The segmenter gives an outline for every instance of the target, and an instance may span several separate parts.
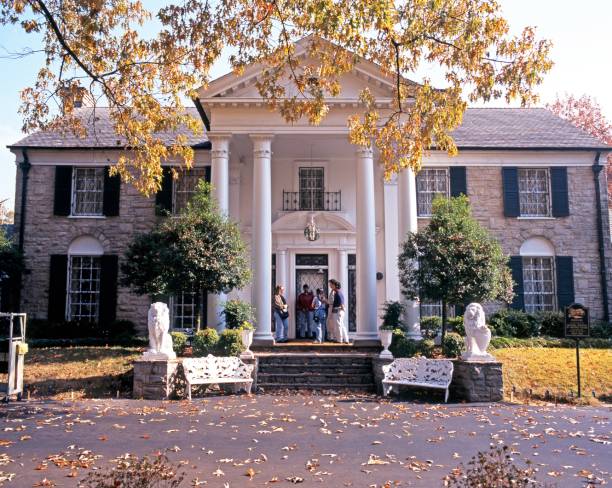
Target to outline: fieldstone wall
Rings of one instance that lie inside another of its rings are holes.
[[[460,400],[468,402],[495,402],[503,400],[503,387],[502,364],[498,362],[470,362],[459,360],[453,360],[454,369],[453,374],[453,378],[450,387],[450,396],[453,401]]]
[[[501,166],[468,166],[466,170],[467,176],[467,189],[474,216],[498,239],[506,255],[518,255],[522,242],[532,237],[544,237],[554,245],[556,256],[573,256],[575,300],[590,308],[591,316],[596,319],[603,318],[602,294],[598,247],[597,209],[593,173],[590,166],[567,167],[568,179],[570,216],[561,218],[509,218],[504,216],[502,176]],[[488,304],[486,313],[491,313],[501,305]],[[610,251],[610,237],[609,232],[605,235],[606,243],[606,250]],[[419,218],[419,228],[427,226],[428,220]],[[608,267],[608,283],[612,272]],[[605,198],[605,185],[601,185],[603,192]],[[551,160],[549,164],[554,165],[555,161]]]
[[[54,254],[67,254],[70,243],[79,236],[90,235],[98,239],[102,245],[106,254],[117,254],[122,261],[124,252],[135,235],[150,230],[156,222],[154,197],[146,198],[137,192],[133,185],[121,184],[120,208],[119,217],[75,217],[53,216],[55,167],[33,164],[30,171],[28,191],[25,238],[24,243],[26,271],[22,289],[21,307],[32,318],[47,318],[50,256]],[[134,322],[140,331],[146,331],[146,318],[150,301],[148,297],[135,295],[128,289],[119,286],[117,296],[117,320],[125,319]],[[16,202],[20,202],[21,176],[18,170]],[[20,218],[19,213],[16,217],[17,226]]]

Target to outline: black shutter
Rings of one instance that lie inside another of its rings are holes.
[[[555,217],[565,217],[569,216],[568,180],[567,177],[567,168],[563,167],[552,167],[550,170],[552,202],[552,215]]]
[[[573,266],[573,257],[569,256],[556,256],[557,291],[558,308],[562,310],[567,306],[571,305],[574,301],[574,289]]]
[[[99,323],[105,328],[113,322],[116,318],[117,294],[118,268],[118,255],[102,255],[101,260],[100,289],[99,306]]]
[[[48,307],[48,321],[60,322],[64,321],[66,317],[67,278],[68,259],[68,255],[50,255],[49,289],[48,298],[49,298]]]
[[[173,184],[173,180],[171,172],[171,168],[165,167],[163,169],[163,177],[160,191],[157,192],[155,201],[156,205],[156,215],[164,215],[172,212],[172,202]]]
[[[466,167],[452,167],[449,169],[450,185],[450,193],[451,197],[456,197],[462,194],[467,196],[467,188]]]
[[[56,166],[55,171],[54,210],[54,215],[62,216],[66,216],[70,215],[71,211],[72,181],[72,166]]]
[[[515,167],[507,167],[502,169],[503,194],[504,208],[504,215],[507,217],[516,217],[520,216],[519,188],[518,181],[518,169]]]
[[[110,176],[108,167],[104,167],[104,179],[103,202],[103,214],[106,216],[119,216],[120,189],[121,183],[119,175]]]
[[[524,310],[524,294],[523,273],[522,256],[511,256],[509,263],[514,284],[514,297],[510,307],[514,309]]]
[[[211,166],[209,165],[210,166],[205,166],[205,180],[207,183],[211,183]]]

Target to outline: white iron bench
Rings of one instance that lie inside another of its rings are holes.
[[[211,354],[206,357],[198,358],[186,358],[182,360],[182,365],[186,382],[186,390],[188,399],[191,400],[191,389],[193,385],[224,384],[237,384],[246,390],[250,396],[253,379],[251,375],[254,367],[254,365],[245,364],[239,357],[216,357]]]
[[[453,370],[453,363],[449,360],[439,360],[429,359],[422,357],[413,357],[411,358],[398,358],[388,365],[383,366],[384,377],[382,382],[383,386],[383,395],[387,396],[392,389],[397,393],[400,385],[423,387],[441,389],[445,389],[445,402],[448,402],[449,388],[452,380]]]

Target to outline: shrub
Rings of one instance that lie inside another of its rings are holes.
[[[183,356],[187,345],[187,335],[179,331],[175,331],[170,334],[172,338],[174,352],[179,356]]]
[[[545,336],[556,337],[560,338],[564,337],[564,314],[561,312],[540,312],[535,315],[535,317],[539,325],[539,334]]]
[[[254,319],[254,311],[251,304],[236,299],[225,301],[223,313],[225,317],[225,324],[228,329],[237,329],[245,322],[252,322]]]
[[[504,348],[535,348],[539,347],[544,348],[575,348],[575,341],[571,339],[551,338],[543,337],[520,339],[522,338],[493,337],[490,344],[491,348],[499,349]],[[612,339],[590,338],[580,340],[580,348],[612,349]]]
[[[519,310],[509,309],[501,309],[493,314],[490,318],[489,323],[493,334],[498,336],[526,338],[537,336],[539,331],[539,326],[538,322],[534,316]]]
[[[383,313],[381,317],[382,321],[380,329],[393,330],[398,328],[403,330],[404,326],[401,319],[404,312],[405,308],[400,302],[396,301],[386,301],[383,305]]]
[[[100,326],[100,332],[104,338],[112,339],[121,339],[128,338],[132,337],[136,335],[136,331],[135,324],[128,320],[115,320],[109,324]]]
[[[35,339],[67,339],[96,337],[100,339],[101,335],[98,324],[92,322],[64,321],[49,321],[45,319],[32,319],[27,321],[26,336]]]
[[[226,329],[220,334],[217,346],[217,354],[221,356],[237,356],[246,349],[242,342],[240,331],[235,329]]]
[[[425,339],[418,342],[418,352],[423,356],[427,358],[431,358],[433,357],[435,345],[433,339]]]
[[[612,339],[612,326],[610,323],[602,321],[595,321],[591,326],[590,332],[592,338],[606,339]]]
[[[464,349],[464,341],[462,337],[456,333],[452,332],[447,334],[446,333],[444,340],[442,344],[442,351],[445,357],[456,357],[460,356]]]
[[[510,487],[523,488],[540,486],[533,478],[535,473],[528,460],[526,468],[521,468],[516,465],[507,446],[499,447],[491,446],[489,451],[481,451],[469,462],[467,468],[460,466],[444,479],[444,486],[453,488],[498,487],[503,488]]]
[[[428,339],[432,339],[436,337],[441,330],[442,326],[442,321],[441,317],[433,316],[427,316],[425,317],[421,317],[420,324],[421,332],[424,338]]]
[[[461,335],[461,336],[465,336],[465,329],[463,323],[463,316],[456,316],[448,319],[448,322],[450,326],[452,331],[457,333]]]
[[[155,487],[162,488],[178,488],[184,478],[184,474],[178,472],[177,468],[170,463],[165,455],[161,454],[152,459],[148,457],[139,458],[131,454],[119,458],[116,466],[110,469],[91,471],[81,485],[85,488],[114,488],[118,487],[127,488]]]
[[[207,328],[196,332],[193,337],[192,342],[192,346],[193,356],[198,357],[206,356],[209,354],[216,354],[216,350],[219,340],[219,336],[216,330],[211,328]]]

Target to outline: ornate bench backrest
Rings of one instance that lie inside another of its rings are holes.
[[[410,358],[397,358],[390,364],[383,367],[384,376],[384,380],[389,381],[402,381],[420,383],[426,383],[444,386],[448,386],[452,380],[453,364],[450,360],[439,360],[429,359],[422,357],[414,357]]]
[[[197,358],[185,358],[182,363],[184,372],[187,379],[191,381],[194,380],[202,380],[213,379],[218,377],[216,358],[209,354],[207,357]]]
[[[247,365],[239,357],[217,357],[217,369],[219,378],[239,378],[250,379],[254,365]]]

